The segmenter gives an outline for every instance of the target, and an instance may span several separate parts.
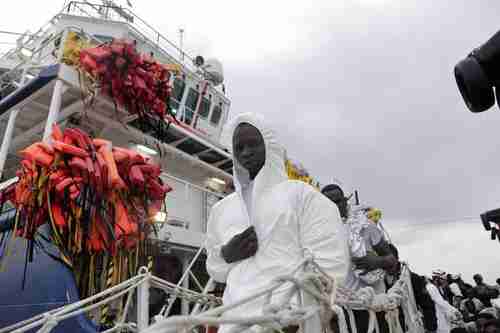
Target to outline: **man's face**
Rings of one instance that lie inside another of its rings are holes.
[[[247,123],[241,123],[236,129],[233,136],[234,157],[249,173],[251,179],[254,179],[265,163],[265,155],[266,155],[264,139],[258,129]]]
[[[479,275],[475,275],[474,277],[474,280],[478,285],[482,283],[483,281],[483,280],[482,276],[478,274]]]

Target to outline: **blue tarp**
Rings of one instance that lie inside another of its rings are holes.
[[[25,284],[23,290],[23,281],[26,253],[26,240],[16,237],[7,263],[6,270],[0,273],[0,328],[5,327],[30,318],[41,313],[78,301],[79,297],[73,274],[66,266],[46,253],[58,258],[58,251],[56,247],[46,241],[39,239],[44,246],[45,252],[39,249],[35,250],[33,262],[28,263]],[[84,314],[76,317],[62,321],[52,332],[56,333],[77,332],[93,333],[98,331],[96,327]],[[47,225],[40,228],[46,236],[48,231]],[[31,331],[36,332],[39,327]]]

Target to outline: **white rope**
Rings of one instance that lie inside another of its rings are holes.
[[[154,324],[144,331],[145,333],[168,332],[174,332],[200,325],[214,325],[231,324],[236,325],[231,331],[237,332],[256,325],[266,328],[278,329],[293,324],[298,324],[318,314],[333,311],[331,300],[336,298],[331,296],[331,290],[335,284],[329,276],[320,273],[303,273],[296,277],[291,274],[279,277],[273,280],[271,286],[262,291],[229,305],[224,305],[197,315],[170,317]],[[261,297],[265,297],[262,315],[247,316],[243,317],[231,316],[220,317],[222,314]],[[291,300],[301,291],[313,296],[320,305],[316,306],[306,305],[300,307],[292,305]],[[273,293],[285,285],[290,286],[280,291],[285,294],[279,304],[271,304]],[[294,272],[309,265],[312,261],[308,258],[300,264]]]
[[[338,325],[339,327],[340,333],[349,333],[347,323],[343,309],[339,306],[335,304],[332,307],[336,316]]]
[[[298,325],[319,314],[323,327],[328,324],[332,314],[336,314],[341,333],[348,333],[347,323],[342,306],[346,308],[352,332],[357,332],[353,310],[369,310],[369,333],[379,332],[376,312],[385,311],[385,317],[391,333],[403,333],[399,320],[399,309],[400,305],[409,324],[420,319],[414,301],[409,270],[404,264],[400,278],[387,293],[376,295],[372,288],[364,288],[355,292],[338,287],[333,279],[325,274],[313,259],[308,258],[298,265],[293,273],[274,279],[269,287],[234,303],[222,305],[220,299],[211,295],[201,294],[168,282],[146,273],[142,273],[133,278],[89,298],[45,313],[6,328],[1,329],[0,333],[22,333],[40,326],[39,333],[48,333],[61,321],[85,313],[122,297],[128,293],[123,313],[117,324],[105,332],[111,333],[124,328],[137,332],[136,326],[132,323],[125,323],[135,289],[140,285],[148,281],[152,287],[160,288],[178,297],[200,305],[201,309],[212,308],[193,315],[168,317],[150,326],[140,333],[178,332],[183,329],[190,329],[199,325],[234,325],[230,332],[240,332],[256,325],[260,327],[262,332],[271,331],[281,331],[281,328],[291,325]],[[263,314],[250,316],[221,316],[235,308],[260,298],[264,298]],[[316,304],[302,304],[300,293],[306,293],[315,300]],[[423,325],[413,323],[411,333],[423,333]],[[275,305],[271,302],[278,293],[280,302]]]
[[[55,316],[51,314],[47,314],[45,317],[45,324],[36,332],[39,333],[47,333],[51,331],[54,327],[58,325],[58,321],[59,322]]]

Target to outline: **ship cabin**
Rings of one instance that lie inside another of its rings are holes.
[[[203,246],[210,207],[232,190],[232,161],[227,149],[220,143],[223,127],[227,121],[231,104],[225,92],[221,67],[219,61],[190,56],[130,10],[105,1],[101,5],[91,4],[85,1],[70,1],[63,9],[38,31],[20,36],[17,46],[0,57],[0,164],[0,180],[4,186],[13,181],[20,162],[19,150],[50,135],[51,125],[55,120],[62,127],[79,127],[95,136],[111,140],[114,145],[136,149],[161,164],[163,172],[162,177],[174,190],[167,195],[164,211],[158,213],[159,241],[164,242],[165,262],[173,260],[180,264],[183,272],[191,271],[181,284],[185,287],[200,288],[208,279],[204,266],[204,254],[197,251]],[[79,71],[64,60],[64,50],[69,37],[76,34],[83,41],[96,45],[120,38],[136,41],[138,50],[153,57],[161,63],[178,65],[180,71],[172,77],[173,95],[170,101],[171,115],[160,124],[151,122],[146,125],[136,116],[115,105],[111,99],[97,91],[91,97],[83,85]],[[14,253],[10,268],[13,274],[21,272],[25,260]],[[189,304],[182,302],[182,313],[189,312]],[[3,300],[12,300],[11,294],[0,295]],[[0,313],[2,307],[16,304],[0,304]],[[57,278],[43,275],[44,279]],[[2,288],[6,293],[9,288]]]

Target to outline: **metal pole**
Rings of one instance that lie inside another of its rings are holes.
[[[179,30],[179,44],[181,62],[184,62],[184,57],[183,44],[184,30],[185,29],[181,28]]]
[[[0,180],[3,179],[3,172],[8,153],[14,132],[15,124],[16,119],[20,109],[13,109],[10,114],[0,150]],[[26,64],[23,70],[21,79],[20,86],[24,85],[27,79],[27,71],[29,66]]]
[[[184,272],[183,275],[177,284],[176,287],[180,287],[182,285],[184,288],[186,283],[188,285],[189,281],[188,276],[189,276],[189,272],[196,261],[201,254],[204,248],[202,246],[198,251],[189,265],[186,265],[188,261],[187,257],[183,263],[183,268]],[[177,298],[176,294],[170,296],[170,298],[168,302],[168,306],[165,311],[161,311],[164,317],[167,317],[169,314],[173,305]],[[182,314],[186,314],[190,311],[189,310],[187,312]],[[187,283],[184,281],[187,280]]]
[[[64,88],[62,80],[56,80],[55,86],[53,90],[53,94],[47,119],[43,136],[43,142],[49,142],[50,136],[52,132],[52,127],[57,121],[57,120],[61,106],[62,100],[63,86]]]
[[[202,293],[203,295],[207,295],[209,291],[213,286],[215,282],[216,281],[212,279],[214,278],[210,278],[205,287]],[[199,311],[200,313],[201,305],[200,303],[197,303],[194,307],[192,311],[191,310],[191,315],[195,315],[198,314]]]
[[[315,333],[320,333],[322,332],[322,328],[321,321],[319,316],[319,312],[304,321],[301,326],[303,327],[302,332]],[[303,291],[302,293],[303,301],[305,306],[312,305],[317,305],[317,303],[313,296],[309,295],[307,292]]]
[[[150,282],[148,277],[141,283],[140,283],[137,289],[137,298],[138,302],[137,307],[137,327],[139,332],[143,331],[148,327],[149,323],[149,294]]]
[[[184,269],[187,274],[186,278],[184,279],[182,283],[182,287],[186,289],[189,289],[189,274],[191,267],[191,266],[189,262],[189,258],[185,258],[183,262]],[[184,315],[188,315],[189,313],[189,303],[187,299],[182,297],[181,302],[181,314]]]
[[[14,108],[10,113],[7,125],[0,150],[0,180],[3,179],[3,172],[8,153],[13,135],[16,118],[18,114],[19,110]]]

